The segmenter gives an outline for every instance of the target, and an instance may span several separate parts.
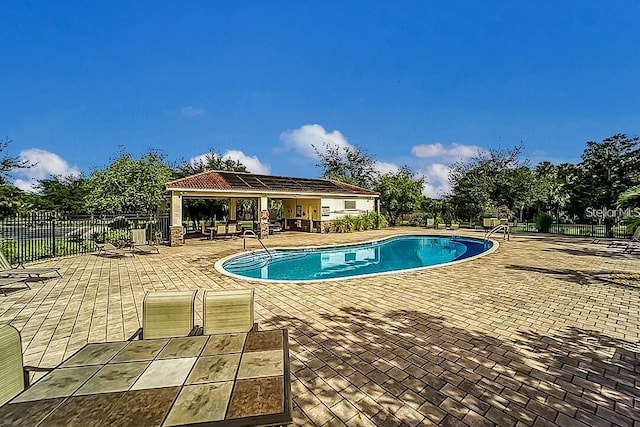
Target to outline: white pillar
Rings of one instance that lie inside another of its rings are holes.
[[[182,195],[178,192],[171,192],[171,226],[178,226],[182,227]]]
[[[236,220],[237,200],[238,199],[232,198],[231,197],[229,205],[230,207],[230,220]]]

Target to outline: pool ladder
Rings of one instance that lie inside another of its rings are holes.
[[[510,235],[509,224],[507,223],[503,223],[498,225],[486,233],[485,232],[484,241],[488,241],[490,236],[502,230],[503,232],[503,240],[510,240]]]

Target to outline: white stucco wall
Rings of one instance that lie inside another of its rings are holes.
[[[368,211],[375,211],[374,199],[367,199],[339,198],[321,199],[321,215],[324,209],[325,213],[328,206],[329,216],[322,216],[319,218],[323,221],[327,221],[337,219],[348,215],[355,216]],[[345,209],[345,200],[355,201],[355,209]]]

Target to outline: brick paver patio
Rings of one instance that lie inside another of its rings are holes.
[[[143,291],[163,289],[256,288],[256,317],[261,329],[288,327],[290,335],[294,424],[325,426],[405,425],[596,426],[640,426],[640,255],[629,255],[580,239],[532,236],[514,236],[496,252],[480,259],[451,266],[408,273],[313,284],[263,283],[233,279],[215,272],[212,264],[219,258],[242,250],[242,240],[220,241],[188,240],[184,247],[161,247],[160,255],[138,255],[118,259],[86,255],[48,261],[42,265],[59,266],[65,278],[33,283],[31,291],[16,291],[0,299],[0,321],[11,323],[21,331],[26,364],[55,366],[87,342],[125,339],[139,327]],[[266,239],[267,246],[309,245],[359,241],[400,232],[426,232],[422,229],[400,229],[345,234],[313,235],[292,232]],[[258,246],[256,240],[246,240],[253,249]]]

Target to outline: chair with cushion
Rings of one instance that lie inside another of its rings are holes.
[[[22,347],[20,334],[17,329],[10,325],[3,323],[0,327],[0,361],[0,406],[6,403],[29,386],[29,372],[49,372],[51,369],[23,365]]]
[[[236,289],[234,290],[208,290],[204,292],[203,313],[203,324],[202,333],[207,334],[231,333],[246,332],[253,330],[257,330],[257,323],[254,323],[254,289]]]
[[[199,328],[198,326],[194,326],[194,311],[196,291],[159,291],[147,292],[143,300],[142,315],[142,328],[139,328],[128,340],[132,340],[136,338],[145,339],[179,337],[195,335]]]

